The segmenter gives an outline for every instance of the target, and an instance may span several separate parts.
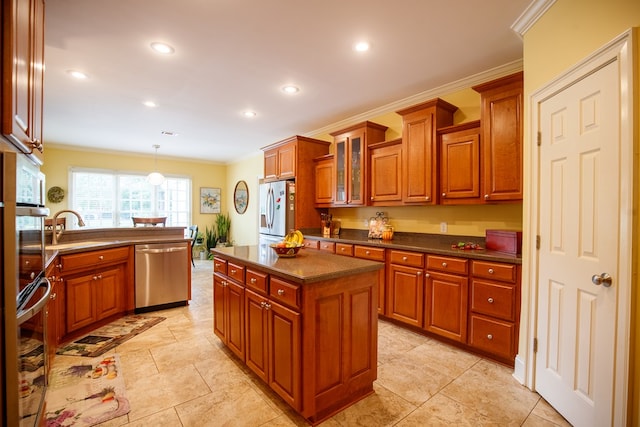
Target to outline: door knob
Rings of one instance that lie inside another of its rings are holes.
[[[607,273],[603,273],[599,275],[596,274],[592,276],[592,283],[599,286],[599,285],[603,285],[605,287],[610,287],[612,284],[612,280],[611,276]]]

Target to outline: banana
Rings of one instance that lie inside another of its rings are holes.
[[[298,244],[303,244],[304,240],[304,236],[301,232],[300,230],[296,230],[295,233],[297,238]]]

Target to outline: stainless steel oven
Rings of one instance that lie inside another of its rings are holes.
[[[4,328],[3,332],[4,416],[4,425],[21,426],[37,426],[43,408],[46,390],[48,369],[45,307],[49,299],[51,287],[45,275],[44,219],[50,212],[44,205],[44,177],[37,166],[26,156],[10,152],[2,152],[2,200],[3,274],[4,286],[2,310]]]

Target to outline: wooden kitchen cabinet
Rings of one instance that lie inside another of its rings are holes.
[[[386,258],[386,250],[383,248],[376,248],[368,246],[359,245],[355,245],[353,249],[355,257],[384,263]],[[384,267],[383,269],[379,270],[378,279],[378,314],[384,315],[386,310],[386,271]]]
[[[483,171],[483,198],[485,202],[521,201],[523,197],[523,73],[519,72],[472,88],[481,94],[482,159]]]
[[[334,156],[331,154],[314,159],[315,175],[315,207],[329,207],[334,203],[335,184],[334,161]]]
[[[335,181],[334,206],[360,206],[367,205],[368,195],[368,187],[365,180],[369,176],[367,168],[368,154],[367,145],[384,141],[387,127],[367,121],[350,127],[330,133],[334,138],[334,165]]]
[[[64,286],[61,282],[58,273],[57,260],[53,260],[47,269],[45,274],[51,284],[51,290],[49,303],[47,305],[47,315],[46,319],[47,325],[47,339],[49,359],[52,364],[58,346],[62,341],[62,337],[66,326],[60,324],[64,322],[63,314],[65,309],[60,305],[65,301]]]
[[[473,204],[482,203],[481,195],[480,152],[481,147],[480,134],[480,121],[475,121],[449,127],[438,130],[440,149],[440,204]]]
[[[214,322],[214,332],[231,351],[244,361],[245,357],[245,329],[244,331],[245,307],[245,290],[243,285],[219,273],[214,273],[213,280],[213,300]]]
[[[464,344],[467,340],[468,288],[468,261],[464,259],[431,255],[427,255],[426,293],[425,298],[425,315],[424,330]]]
[[[443,100],[437,98],[396,112],[403,118],[402,149],[402,200],[404,204],[434,205],[438,203],[438,181],[439,173],[437,135],[436,130],[442,127],[453,125],[453,115],[457,108]]]
[[[424,254],[394,250],[389,250],[389,260],[386,287],[387,287],[386,304],[386,316],[409,325],[421,328],[423,324],[424,310]]]
[[[400,204],[402,203],[402,138],[369,145],[369,165],[370,205],[377,206],[386,206]]]
[[[2,134],[22,152],[31,154],[38,163],[42,164],[43,160],[42,126],[44,67],[44,0],[7,0],[2,3],[3,50],[2,91]]]
[[[473,260],[471,270],[471,286],[469,322],[469,345],[473,348],[489,354],[509,364],[513,364],[517,353],[517,345],[520,309],[520,267],[516,265],[494,262]]]
[[[295,181],[295,213],[293,229],[315,228],[319,227],[319,214],[315,207],[316,193],[316,178],[313,160],[329,153],[330,142],[299,136],[294,136],[262,148],[264,152],[264,181],[291,180]]]

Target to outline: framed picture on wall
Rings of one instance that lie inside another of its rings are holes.
[[[200,187],[200,214],[213,214],[220,213],[221,193],[221,188],[214,188]]]

